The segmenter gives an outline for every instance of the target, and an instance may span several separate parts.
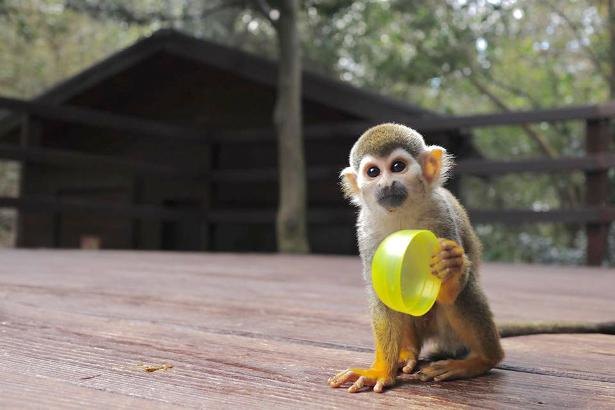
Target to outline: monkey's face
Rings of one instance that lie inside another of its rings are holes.
[[[396,124],[381,124],[366,131],[354,144],[350,154],[350,164],[340,174],[344,195],[358,207],[366,207],[376,212],[393,212],[402,208],[410,209],[419,204],[446,180],[447,172],[452,163],[444,148],[436,145],[426,146],[422,136],[412,129]]]
[[[401,148],[397,148],[386,156],[379,156],[367,155],[362,158],[357,175],[357,183],[363,203],[372,209],[380,208],[390,212],[402,207],[414,197],[424,191],[421,179],[421,167],[417,162],[408,152]]]

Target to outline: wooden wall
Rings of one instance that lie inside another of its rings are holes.
[[[254,83],[228,73],[180,58],[159,54],[67,101],[69,105],[80,106],[203,129],[247,129],[270,127],[275,97],[273,88]],[[100,215],[93,218],[86,213],[71,211],[53,214],[42,212],[22,211],[22,246],[78,247],[82,235],[100,236],[103,248],[121,248],[238,251],[275,251],[274,221],[256,223],[226,221],[205,227],[190,222],[146,220],[137,222],[128,218]],[[125,172],[77,172],[73,169],[29,164],[22,190],[29,195],[51,195],[104,202],[153,204],[176,209],[202,209],[206,206],[220,210],[241,209],[275,211],[278,196],[276,178],[260,181],[218,181],[207,187],[207,178],[173,179],[135,176]],[[199,145],[145,138],[119,132],[45,120],[41,125],[39,145],[45,147],[105,155],[167,165],[192,171],[276,169],[276,146],[274,140],[210,145]],[[345,204],[338,187],[338,173],[346,164],[351,142],[347,139],[308,142],[305,147],[308,167],[330,166],[330,174],[308,183],[309,207],[345,208],[351,220],[354,210]],[[354,228],[347,217],[336,223],[316,223],[310,225],[310,240],[314,251],[320,253],[351,253],[355,251]],[[304,121],[306,125],[360,119],[313,102],[304,101]]]

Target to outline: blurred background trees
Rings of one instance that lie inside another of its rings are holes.
[[[367,1],[333,0],[302,0],[299,22],[305,68],[445,113],[459,114],[539,108],[604,102],[615,97],[615,29],[613,0],[540,1],[526,0]],[[269,19],[280,14],[275,0],[270,0],[266,16],[260,0],[136,0],[129,2],[118,0],[0,0],[0,95],[29,98],[58,81],[77,72],[105,56],[162,27],[173,27],[191,34],[272,58],[277,55],[276,32]],[[514,175],[482,179],[465,177],[463,187],[468,207],[531,207],[537,209],[569,207],[583,200],[582,174],[566,175]],[[579,263],[583,260],[584,230],[579,226],[557,226],[545,224],[515,228],[491,225],[477,227],[485,243],[486,259],[517,261]],[[501,159],[540,156],[579,155],[584,151],[583,131],[578,124],[543,125],[532,127],[489,128],[477,130],[473,141],[484,157]],[[15,166],[0,164],[0,191],[15,191]],[[6,226],[11,218],[0,216],[0,226]],[[615,247],[615,231],[609,243]]]

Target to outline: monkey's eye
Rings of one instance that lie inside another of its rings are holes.
[[[400,160],[393,162],[393,164],[391,166],[391,171],[395,173],[395,172],[399,172],[403,171],[406,167],[406,165],[403,161],[399,161]]]
[[[377,177],[380,173],[380,169],[374,165],[367,170],[367,175],[372,178],[373,178]]]

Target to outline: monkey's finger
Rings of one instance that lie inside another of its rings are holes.
[[[458,248],[447,251],[443,251],[432,256],[430,261],[430,265],[435,265],[440,262],[445,260],[456,259],[463,259],[464,253],[463,249]]]
[[[450,370],[451,369],[444,366],[439,363],[441,362],[435,362],[428,366],[423,368],[419,371],[413,375],[413,379],[417,379],[423,381],[430,381],[435,377],[440,375]]]
[[[459,257],[464,255],[464,251],[463,248],[459,247],[453,247],[455,248],[446,249],[441,251],[436,255],[443,259]]]
[[[442,260],[432,265],[431,266],[432,271],[440,272],[441,271],[448,268],[457,268],[462,266],[463,264],[463,259],[461,258],[450,258],[452,259],[448,259]]]
[[[374,392],[378,393],[382,393],[385,385],[384,381],[380,380],[378,380],[375,385],[373,389]]]
[[[363,388],[365,384],[366,380],[367,379],[363,376],[361,376],[355,381],[353,385],[349,387],[348,392],[353,393],[357,392]]]
[[[451,272],[449,268],[444,268],[446,269],[438,270],[432,270],[432,275],[433,275],[439,278],[443,281],[447,280]]]
[[[432,380],[433,376],[430,374],[421,371],[417,373],[416,373],[414,378],[419,380],[423,381],[423,382]]]
[[[446,250],[442,251],[436,254],[431,257],[431,264],[436,263],[442,260],[451,259],[455,259],[462,258],[464,254],[464,250],[461,248],[452,248],[454,249]]]
[[[336,388],[347,382],[352,382],[356,381],[359,376],[349,369],[341,372],[334,376],[328,380],[329,385]]]
[[[453,379],[457,377],[458,377],[458,373],[452,370],[437,376],[435,378],[434,376],[434,381],[441,381]]]
[[[452,240],[447,239],[443,238],[440,238],[440,249],[442,250],[446,250],[456,248],[462,248],[458,243]]]
[[[347,370],[341,372],[329,379],[329,383],[331,387],[338,387],[347,381],[355,381],[353,380],[349,380],[351,379],[353,374],[354,374],[351,370],[347,369]]]
[[[455,256],[457,257],[453,257],[441,259],[432,259],[430,263],[431,268],[432,267],[436,267],[439,265],[443,267],[450,266],[460,266],[462,265],[464,261],[462,256]]]

